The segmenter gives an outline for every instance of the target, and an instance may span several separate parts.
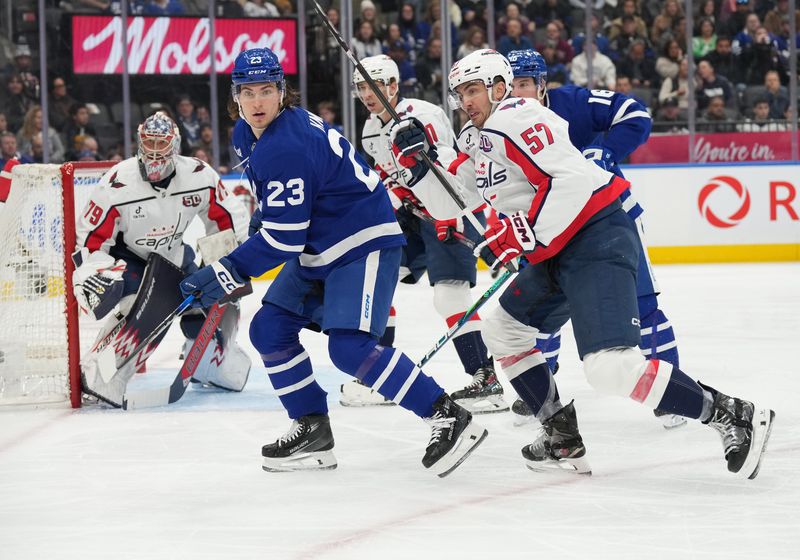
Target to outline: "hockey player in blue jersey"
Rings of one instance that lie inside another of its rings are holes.
[[[569,123],[569,135],[573,145],[583,152],[585,158],[594,160],[600,167],[619,176],[623,176],[618,164],[648,139],[652,120],[645,107],[626,95],[604,90],[595,90],[569,85],[547,90],[547,68],[545,60],[536,50],[511,51],[508,56],[514,75],[513,93],[516,97],[535,98]],[[660,292],[645,246],[644,229],[641,216],[643,211],[628,189],[621,194],[622,207],[635,222],[641,239],[637,285],[637,292],[641,326],[640,348],[646,357],[655,357],[679,366],[677,344],[671,323],[659,307],[657,297]],[[555,370],[560,346],[560,332],[543,335],[539,342],[540,348],[547,357],[551,370]],[[686,424],[685,418],[655,411],[656,415],[662,417],[665,428],[677,427]],[[530,410],[521,399],[514,403],[514,412],[523,416],[530,416]]]
[[[431,424],[432,435],[422,463],[441,477],[455,469],[486,436],[486,430],[474,424],[470,413],[453,402],[443,389],[399,350],[378,345],[377,340],[384,331],[396,283],[404,238],[383,184],[346,139],[316,116],[298,107],[296,95],[286,87],[283,70],[274,53],[265,47],[244,51],[236,59],[232,75],[232,93],[238,118],[232,140],[260,203],[260,229],[233,252],[185,279],[181,284],[183,294],[196,294],[200,305],[209,306],[248,279],[285,264],[269,288],[251,324],[250,339],[261,356],[272,385],[293,422],[289,432],[262,449],[264,471],[281,471],[335,468],[334,441],[329,422],[326,394],[313,377],[311,361],[297,335],[302,328],[316,326],[329,336],[328,352],[334,365]]]

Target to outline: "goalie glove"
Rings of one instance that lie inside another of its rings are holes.
[[[180,289],[184,297],[194,293],[195,299],[192,306],[206,308],[211,306],[225,296],[245,285],[245,280],[235,268],[232,262],[227,257],[223,257],[217,261],[187,276],[180,284]]]
[[[475,247],[474,254],[480,257],[494,270],[525,253],[532,252],[535,248],[535,239],[533,231],[527,219],[527,212],[519,211],[508,217],[503,218],[488,228],[484,234],[485,240]]]
[[[436,162],[438,155],[435,147],[428,137],[422,122],[415,118],[401,120],[392,126],[389,135],[392,151],[399,165],[410,171],[410,176],[404,173],[404,179],[407,185],[411,187],[424,177],[428,170],[428,166],[422,159],[421,153],[425,151],[432,162]]]
[[[127,263],[123,260],[116,260],[106,253],[99,251],[90,254],[85,247],[73,255],[76,268],[73,274],[73,291],[80,307],[84,313],[89,314],[98,320],[106,316],[117,304],[122,298],[124,286],[123,274]]]

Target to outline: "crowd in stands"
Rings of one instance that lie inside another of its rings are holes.
[[[800,30],[800,10],[791,15],[788,0],[710,0],[693,2],[694,31],[687,44],[684,3],[677,0],[591,0],[592,41],[586,42],[585,5],[582,0],[496,0],[495,22],[487,21],[485,0],[447,0],[447,10],[451,24],[451,49],[455,60],[487,45],[491,25],[499,52],[536,47],[549,65],[549,87],[570,84],[624,92],[645,104],[654,118],[654,133],[681,133],[688,130],[689,111],[695,111],[697,132],[788,131],[790,114],[789,71],[790,24],[792,16]],[[80,97],[67,75],[54,75],[49,84],[49,129],[43,132],[40,100],[42,86],[33,65],[39,53],[27,43],[17,40],[11,62],[0,70],[0,145],[3,159],[16,150],[28,161],[41,161],[44,137],[52,161],[122,158],[122,103]],[[441,103],[442,18],[440,0],[364,0],[355,4],[352,47],[360,58],[385,53],[396,61],[400,70],[400,94]],[[175,116],[182,134],[182,153],[209,161],[214,133],[219,134],[223,172],[239,162],[227,147],[230,125],[218,130],[212,126],[208,109],[199,98],[165,91],[163,102],[130,105],[132,126],[156,110],[166,110]],[[331,123],[337,122],[337,100],[330,92],[340,92],[340,50],[334,40],[311,15],[308,19],[309,106],[318,110]],[[296,3],[290,0],[217,0],[217,14],[226,17],[277,17],[296,13]],[[207,0],[127,0],[131,15],[206,15]],[[61,0],[61,10],[88,13],[119,13],[120,0]],[[333,25],[341,25],[337,1],[326,12]],[[696,71],[690,76],[686,45]],[[695,99],[689,99],[690,83],[694,85]],[[800,32],[793,40],[800,47]]]

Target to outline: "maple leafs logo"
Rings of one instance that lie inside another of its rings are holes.
[[[110,186],[110,187],[115,189],[120,188],[125,186],[125,184],[117,180],[118,172],[115,171],[109,180]]]

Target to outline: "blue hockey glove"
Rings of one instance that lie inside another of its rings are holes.
[[[420,154],[425,151],[433,163],[437,160],[438,155],[435,147],[428,137],[423,124],[416,117],[402,120],[394,124],[390,130],[390,140],[393,152],[399,165],[411,172],[411,176],[404,176],[405,183],[410,187],[417,183],[428,172],[428,166],[424,163]]]
[[[261,229],[262,225],[262,213],[260,208],[256,208],[254,212],[251,217],[248,228],[248,237],[251,237],[257,233]]]
[[[217,261],[186,277],[180,284],[181,292],[184,298],[191,294],[195,294],[196,298],[193,303],[193,307],[209,307],[238,288],[244,286],[245,281],[227,257],[223,257]]]
[[[582,152],[585,158],[594,161],[598,166],[607,171],[617,174],[618,166],[613,154],[610,151],[603,147],[598,145],[590,145]]]

